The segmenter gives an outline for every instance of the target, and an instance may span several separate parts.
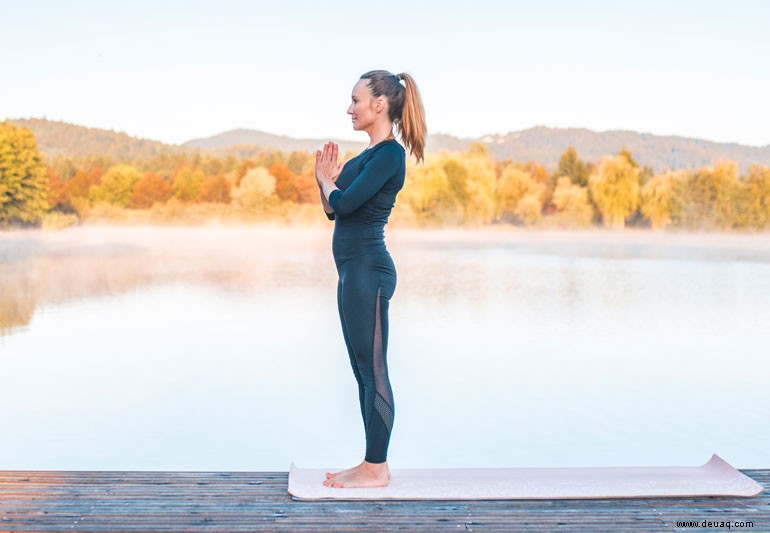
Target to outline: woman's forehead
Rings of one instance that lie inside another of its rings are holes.
[[[368,88],[366,84],[367,80],[361,79],[355,85],[352,92],[352,96],[356,96],[361,97],[368,95]]]

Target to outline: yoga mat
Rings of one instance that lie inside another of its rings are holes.
[[[391,479],[388,486],[372,488],[336,488],[324,486],[325,473],[338,471],[344,468],[315,469],[299,468],[292,461],[288,481],[288,492],[296,500],[378,500],[382,499],[413,500],[537,499],[620,498],[702,496],[731,496],[750,497],[760,493],[764,488],[749,477],[741,473],[714,453],[708,462],[700,466],[604,467],[547,467],[499,468],[401,469],[391,469]]]

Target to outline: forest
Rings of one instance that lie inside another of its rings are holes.
[[[483,143],[473,143],[465,150],[444,150],[428,154],[421,165],[407,156],[406,184],[397,199],[390,224],[415,227],[509,225],[530,228],[585,228],[589,227],[671,229],[722,231],[762,231],[770,227],[770,168],[753,163],[744,174],[733,160],[720,159],[707,166],[654,173],[650,167],[639,164],[627,148],[593,161],[583,161],[573,146],[566,147],[554,172],[537,161],[496,160]],[[160,152],[150,157],[77,156],[59,155],[43,157],[31,129],[0,121],[0,227],[39,227],[53,229],[87,223],[175,224],[275,222],[281,224],[330,223],[324,215],[314,174],[315,154],[304,150],[287,152],[262,147],[245,158],[234,155],[223,157],[205,153]],[[357,154],[346,152],[343,161]]]

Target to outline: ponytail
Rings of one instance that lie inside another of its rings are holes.
[[[418,163],[424,160],[424,152],[427,134],[424,108],[420,94],[414,79],[407,72],[394,75],[384,70],[367,71],[360,79],[369,79],[369,88],[374,98],[384,95],[387,99],[389,107],[389,117],[397,126],[399,136],[406,147],[417,159]],[[404,86],[399,82],[404,80]]]

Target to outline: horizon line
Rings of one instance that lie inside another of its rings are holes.
[[[536,124],[527,128],[500,133],[485,133],[477,137],[461,136],[455,134],[443,132],[428,133],[429,136],[436,136],[440,135],[452,137],[461,140],[482,141],[486,137],[504,137],[508,135],[540,128],[552,130],[583,130],[595,133],[633,133],[643,135],[651,135],[657,137],[668,137],[703,141],[715,144],[740,146],[759,149],[770,148],[770,143],[763,145],[746,144],[735,141],[718,141],[701,137],[694,137],[678,134],[665,134],[629,129],[617,129],[597,130],[582,126],[548,126],[544,124]],[[168,146],[183,147],[185,143],[203,139],[209,139],[224,134],[236,131],[249,131],[262,133],[278,137],[285,137],[293,140],[306,141],[316,140],[319,138],[309,137],[299,137],[246,127],[238,127],[218,132],[207,136],[190,138],[182,143],[172,143],[154,138],[133,134],[126,131],[83,124],[60,119],[52,119],[45,116],[37,117],[30,116],[13,118],[7,117],[1,120],[42,120],[93,129],[123,134],[138,140],[158,142]],[[367,143],[366,139],[362,141],[337,137],[336,139],[352,143]]]

